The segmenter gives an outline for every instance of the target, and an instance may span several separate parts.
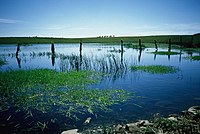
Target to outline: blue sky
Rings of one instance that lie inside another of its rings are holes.
[[[200,32],[200,0],[0,0],[0,36],[34,36],[57,37],[91,37],[107,35],[124,36],[151,35],[178,34],[192,34]]]

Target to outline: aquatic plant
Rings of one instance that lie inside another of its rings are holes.
[[[152,54],[163,55],[177,55],[181,53],[179,52],[175,52],[169,51],[171,52],[167,51],[159,51],[157,52],[151,52]]]
[[[131,69],[133,71],[141,70],[142,71],[154,74],[160,74],[173,73],[177,72],[179,69],[175,67],[171,66],[157,65],[151,65],[147,66],[132,66]]]
[[[200,56],[193,56],[189,58],[193,59],[191,60],[200,60]]]
[[[77,118],[76,113],[89,113],[93,114],[94,111],[103,110],[109,110],[108,106],[122,102],[127,100],[134,96],[124,90],[114,89],[87,89],[87,85],[98,82],[100,76],[98,73],[89,71],[82,71],[60,72],[56,72],[55,70],[43,69],[37,69],[35,70],[24,70],[16,71],[0,72],[0,88],[1,86],[0,94],[2,97],[0,109],[3,110],[10,106],[11,104],[18,108],[23,110],[28,111],[35,109],[43,113],[51,111],[57,112],[61,114],[65,114],[68,118],[69,117]]]

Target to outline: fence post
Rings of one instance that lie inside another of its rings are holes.
[[[82,52],[82,40],[80,40],[80,52]]]
[[[155,44],[156,51],[158,48],[156,40],[154,40]]]
[[[139,44],[140,50],[142,50],[141,39],[139,39]]]
[[[52,43],[51,46],[52,55],[56,54],[55,53],[55,50],[54,43]]]
[[[121,40],[121,52],[123,52],[123,40]]]
[[[171,39],[169,39],[169,43],[168,52],[172,51],[171,50]]]
[[[82,64],[82,40],[80,40],[80,51],[79,49],[80,53],[80,68]]]
[[[20,45],[19,42],[17,46],[16,57],[18,57],[18,54],[20,50]]]

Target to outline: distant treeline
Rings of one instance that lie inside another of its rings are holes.
[[[120,43],[121,40],[123,40],[123,42],[132,43],[137,43],[140,38],[141,40],[141,42],[144,43],[154,43],[156,39],[157,44],[158,43],[168,43],[170,38],[172,44],[183,45],[187,47],[193,47],[195,46],[200,47],[200,32],[199,34],[189,35],[168,35],[150,36],[138,36],[120,37],[115,37],[103,38],[99,37],[83,38],[58,38],[40,37],[0,37],[0,44],[25,44],[23,45],[30,44],[41,44],[60,43],[81,43],[79,42],[88,43]]]

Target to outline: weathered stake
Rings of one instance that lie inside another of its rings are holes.
[[[55,53],[55,50],[54,43],[52,43],[51,46],[52,55],[56,54]]]
[[[82,50],[82,39],[80,42],[80,53]]]
[[[139,43],[140,51],[142,49],[141,40],[142,39],[139,39]]]
[[[121,52],[123,52],[123,40],[121,40]]]
[[[124,53],[123,46],[123,40],[121,40],[121,63],[123,63],[123,51]]]
[[[155,41],[154,39],[156,51],[158,48],[157,43],[156,39]]]
[[[20,50],[20,45],[19,42],[17,46],[16,57],[18,57],[18,54]]]
[[[169,43],[168,52],[172,51],[171,50],[171,39],[169,39]]]

